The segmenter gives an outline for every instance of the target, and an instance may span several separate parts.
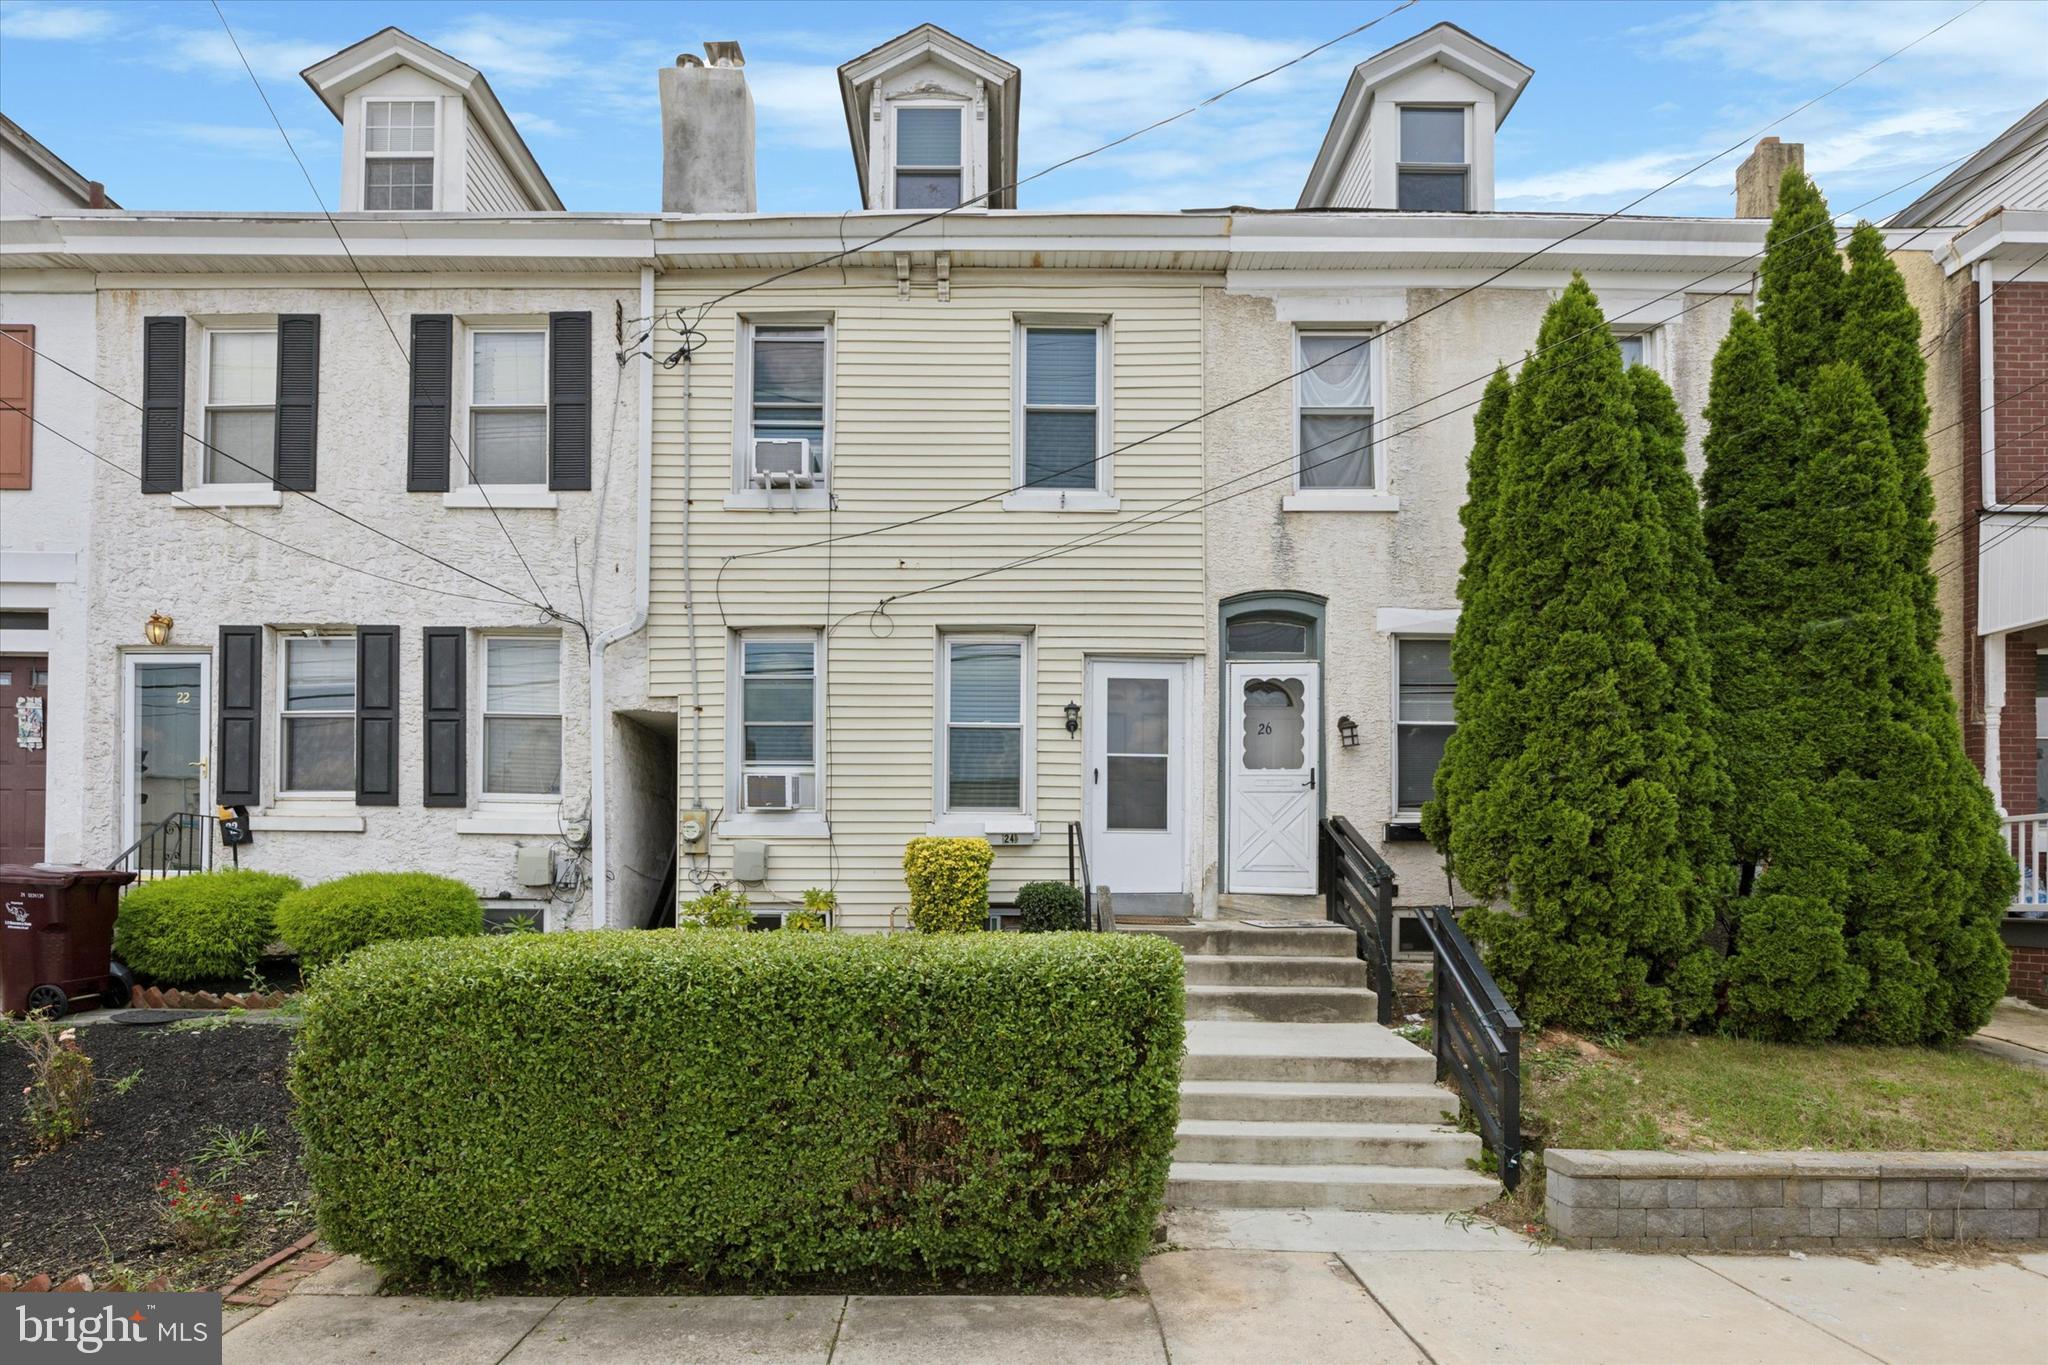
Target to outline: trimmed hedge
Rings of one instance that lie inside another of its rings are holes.
[[[912,838],[905,847],[903,868],[911,899],[908,917],[913,927],[922,932],[951,932],[985,929],[989,910],[989,884],[994,850],[984,837],[929,837]]]
[[[1064,882],[1041,881],[1022,884],[1016,894],[1021,930],[1026,933],[1081,930],[1087,929],[1086,903],[1081,889]]]
[[[858,1271],[1047,1275],[1134,1264],[1147,1249],[1172,1159],[1184,1028],[1181,954],[1164,939],[1137,935],[562,934],[372,946],[322,974],[309,995],[291,1082],[323,1234],[339,1249],[408,1275],[663,1268],[725,1281]]]
[[[460,881],[424,873],[367,872],[350,875],[295,892],[279,903],[276,913],[277,934],[309,965],[322,965],[338,959],[369,943],[450,936],[481,935],[484,927],[483,906],[474,890]]]
[[[178,985],[241,977],[261,959],[265,948],[277,938],[274,917],[279,900],[302,887],[293,877],[251,870],[221,870],[153,881],[133,888],[121,902],[115,924],[114,952],[134,971],[152,980]]]

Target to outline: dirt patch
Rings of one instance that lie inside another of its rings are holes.
[[[103,1288],[122,1272],[145,1278],[167,1272],[177,1288],[210,1288],[311,1231],[314,1225],[285,1080],[292,1030],[281,1024],[230,1024],[198,1031],[105,1023],[79,1029],[79,1041],[93,1061],[97,1085],[90,1129],[54,1152],[37,1153],[22,1122],[21,1091],[28,1082],[27,1060],[11,1046],[0,1055],[0,1162],[5,1164],[5,1197],[0,1199],[0,1270],[18,1275],[91,1273]],[[186,1253],[172,1241],[159,1214],[158,1183],[173,1165],[225,1194],[243,1195],[242,1235],[231,1247]],[[221,1131],[245,1136],[258,1125],[263,1131],[261,1150],[234,1165],[199,1160]],[[140,1071],[123,1094],[113,1083]]]

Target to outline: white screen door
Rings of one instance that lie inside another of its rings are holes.
[[[1089,660],[1086,704],[1087,834],[1091,875],[1095,883],[1123,893],[1179,893],[1185,890],[1184,664],[1176,662],[1125,662]]]
[[[1319,665],[1307,662],[1231,663],[1228,675],[1228,721],[1224,737],[1227,771],[1228,891],[1304,895],[1316,889],[1316,826],[1319,810]]]
[[[125,842],[132,842],[176,813],[211,814],[208,762],[210,751],[210,699],[207,689],[210,658],[204,655],[139,653],[125,655]]]

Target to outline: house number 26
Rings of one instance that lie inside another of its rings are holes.
[[[1273,734],[1273,728],[1271,722],[1258,722],[1256,734],[1263,736]]]

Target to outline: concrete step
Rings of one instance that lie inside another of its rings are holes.
[[[1186,1017],[1191,1020],[1229,1020],[1292,1023],[1324,1023],[1367,1022],[1376,1019],[1376,996],[1370,991],[1352,988],[1280,986],[1190,985],[1186,988]]]
[[[1477,1135],[1426,1124],[1337,1122],[1205,1120],[1183,1118],[1177,1132],[1175,1159],[1182,1162],[1287,1165],[1360,1165],[1464,1170],[1466,1161],[1478,1159],[1483,1146]]]
[[[1370,972],[1366,963],[1357,959],[1332,956],[1246,956],[1188,955],[1184,960],[1186,981],[1191,985],[1284,986],[1370,989]]]
[[[1180,1089],[1180,1110],[1183,1120],[1230,1120],[1377,1123],[1438,1125],[1457,1113],[1457,1096],[1433,1083],[1351,1083],[1211,1080],[1183,1082]]]
[[[1186,925],[1129,926],[1122,931],[1156,934],[1177,943],[1187,955],[1252,956],[1305,956],[1356,957],[1356,935],[1341,926],[1312,922],[1297,928],[1266,929],[1219,921],[1212,921]]]
[[[1286,1023],[1191,1019],[1187,1026],[1187,1051],[1182,1070],[1183,1081],[1308,1082],[1318,1083],[1432,1083],[1435,1077],[1434,1057],[1376,1023]]]
[[[1471,1171],[1370,1165],[1276,1165],[1175,1161],[1169,1173],[1167,1201],[1170,1206],[1204,1208],[1285,1208],[1433,1212],[1469,1211],[1497,1196],[1501,1187],[1496,1180]]]

